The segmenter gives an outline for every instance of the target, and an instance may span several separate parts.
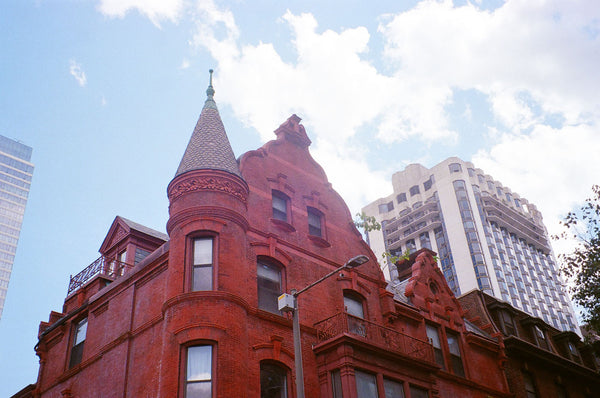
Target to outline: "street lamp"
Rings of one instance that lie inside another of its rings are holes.
[[[367,262],[370,259],[364,255],[359,255],[350,259],[343,265],[318,280],[299,290],[292,289],[290,294],[284,293],[278,297],[278,311],[293,312],[293,334],[295,357],[296,379],[296,384],[297,398],[304,398],[304,384],[303,369],[301,347],[300,330],[298,304],[297,298],[302,293],[316,285],[331,276],[346,268],[355,268]]]

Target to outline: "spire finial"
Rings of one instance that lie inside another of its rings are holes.
[[[209,80],[209,85],[206,92],[207,94],[207,101],[210,100],[211,100],[212,102],[215,91],[212,85],[212,81],[213,69],[209,69],[209,75],[210,73]]]

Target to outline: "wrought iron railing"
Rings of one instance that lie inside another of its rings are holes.
[[[426,341],[417,339],[392,329],[346,313],[339,313],[315,324],[317,331],[318,342],[322,342],[346,333],[353,335],[358,339],[364,340],[370,343],[384,348],[394,352],[399,353],[415,358],[432,362],[434,357],[432,346]]]
[[[101,275],[109,278],[113,280],[125,274],[132,266],[120,261],[112,259],[108,259],[102,256],[74,276],[70,276],[69,286],[67,296],[82,286],[90,279],[97,275]]]

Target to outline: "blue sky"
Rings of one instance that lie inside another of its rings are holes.
[[[164,232],[167,219],[166,187],[174,174],[205,99],[209,68],[214,68],[215,97],[236,156],[273,138],[273,130],[293,113],[301,117],[313,144],[311,150],[354,213],[367,203],[391,192],[391,173],[417,161],[429,167],[452,155],[468,160],[541,208],[550,231],[556,231],[559,218],[589,195],[592,183],[599,183],[600,117],[600,8],[593,0],[564,2],[536,1],[270,1],[164,0],[28,1],[9,0],[0,5],[0,133],[33,147],[34,178],[0,328],[0,396],[9,396],[37,378],[37,358],[34,353],[39,322],[48,319],[50,310],[61,311],[70,277],[92,262],[114,217],[119,215]]]

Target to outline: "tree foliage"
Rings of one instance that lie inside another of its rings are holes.
[[[600,186],[595,184],[592,188],[593,194],[577,212],[569,212],[561,223],[565,228],[562,234],[554,237],[556,239],[576,239],[577,245],[571,253],[560,255],[562,273],[570,279],[572,285],[569,289],[575,302],[584,309],[583,320],[595,333],[600,333]]]
[[[355,217],[354,223],[356,227],[362,229],[366,233],[370,232],[374,230],[381,230],[381,225],[374,216],[368,216],[363,212],[356,214],[356,219]]]

